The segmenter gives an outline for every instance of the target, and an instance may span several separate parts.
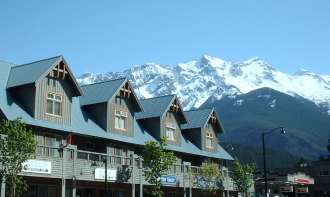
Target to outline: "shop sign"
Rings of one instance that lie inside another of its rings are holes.
[[[177,177],[174,175],[167,175],[165,176],[161,176],[161,182],[162,184],[171,185],[175,185],[177,181]]]
[[[308,193],[308,187],[298,187],[295,189],[296,193]]]
[[[22,168],[22,172],[34,173],[47,174],[51,174],[51,163],[50,161],[36,160],[28,160],[24,162],[23,161]]]
[[[280,192],[293,192],[293,186],[283,186],[281,187],[280,188]]]
[[[295,183],[302,184],[311,184],[309,180],[308,179],[304,179],[300,178],[301,179],[297,179],[296,178]]]
[[[107,180],[112,181],[118,180],[117,179],[117,169],[107,169]],[[103,168],[95,168],[95,179],[104,180],[105,178],[105,169]]]

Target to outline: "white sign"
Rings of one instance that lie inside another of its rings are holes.
[[[22,172],[38,173],[45,174],[51,174],[51,163],[50,161],[34,160],[28,160],[22,164],[23,166]]]
[[[107,169],[107,180],[113,181],[117,180],[117,169]],[[95,179],[97,179],[104,180],[105,178],[105,169],[103,168],[95,168]]]

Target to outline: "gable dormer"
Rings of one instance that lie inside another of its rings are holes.
[[[218,147],[219,136],[224,130],[220,121],[219,117],[214,109],[202,109],[198,110],[185,111],[185,113],[190,123],[182,125],[184,135],[188,137],[190,141],[191,141],[202,150],[204,150],[212,152],[216,152]]]
[[[174,95],[167,95],[169,96],[164,96],[147,99],[141,100],[144,110],[145,111],[137,114],[137,118],[150,133],[152,135],[158,140],[162,137],[167,137],[167,144],[177,145],[181,145],[181,129],[180,125],[186,123],[187,121],[181,105],[178,98]]]
[[[52,58],[42,60],[30,63],[12,67],[10,73],[7,83],[7,89],[14,97],[16,102],[32,116],[36,119],[45,120],[56,123],[71,125],[71,111],[72,97],[79,96],[83,94],[67,63],[62,56],[57,56]]]
[[[80,103],[83,108],[90,114],[90,118],[106,131],[109,132],[120,134],[128,136],[134,136],[134,129],[133,125],[134,117],[134,113],[142,111],[142,107],[133,90],[128,80],[124,78],[113,80],[87,85],[81,86],[84,92],[84,96],[80,98]]]

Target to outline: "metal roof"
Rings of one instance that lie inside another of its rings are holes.
[[[108,102],[117,91],[126,82],[126,78],[121,78],[119,79],[106,81],[92,84],[85,85],[81,86],[82,89],[84,93],[84,95],[80,97],[80,102],[82,106],[87,105]]]
[[[125,136],[106,131],[93,121],[80,105],[80,97],[73,97],[72,100],[71,121],[71,125],[59,124],[45,120],[37,120],[24,110],[20,105],[15,102],[15,98],[6,90],[7,82],[11,69],[14,65],[6,62],[0,61],[0,109],[8,120],[13,120],[20,117],[26,124],[57,130],[63,132],[71,132],[77,135],[84,135],[108,139],[138,145],[144,145],[146,141],[152,140],[157,141],[153,136],[138,123],[138,121],[134,120],[134,137]],[[181,146],[168,145],[168,149],[174,151],[208,157],[231,160],[232,158],[219,144],[218,152],[209,152],[201,150],[186,138],[185,136],[181,134],[182,139]],[[170,101],[173,95],[163,98],[165,103]],[[157,109],[163,106],[157,106],[156,109]],[[159,112],[163,110],[155,110]]]
[[[50,58],[41,60],[26,64],[12,66],[10,72],[7,83],[7,88],[11,88],[24,85],[31,84],[36,82],[47,75],[53,67],[55,67],[59,62],[63,61],[66,63],[63,57],[64,56],[57,56]],[[77,82],[70,69],[68,67],[68,70],[67,70],[70,75],[71,79],[74,84],[74,87],[78,96],[82,95],[82,92]]]
[[[125,78],[120,78],[118,79],[110,80],[92,84],[85,85],[81,86],[82,89],[84,93],[84,95],[80,97],[80,102],[81,106],[89,105],[94,104],[108,102],[111,98],[112,100],[113,96],[117,95],[121,88],[121,87],[125,85],[125,83],[129,83],[129,81]],[[132,88],[132,94],[134,97],[137,104],[141,111],[143,110],[143,107]]]
[[[178,99],[176,95],[164,95],[166,96],[162,96],[145,99],[140,100],[144,110],[143,112],[136,113],[135,115],[137,119],[145,119],[159,117],[163,117],[164,115],[169,109],[171,105],[174,101],[176,99]],[[185,113],[182,110],[183,109],[180,102],[179,101],[179,105],[183,117],[185,122],[189,121],[188,120]]]
[[[216,111],[215,112],[214,108],[209,108],[211,109],[201,109],[186,111],[184,112],[186,115],[188,119],[188,123],[184,124],[181,125],[181,128],[184,129],[202,128],[205,127],[208,122],[209,119],[213,112],[214,112],[217,119],[217,122],[218,126],[221,130],[222,133],[224,130],[221,122]]]
[[[140,100],[144,110],[143,112],[136,113],[135,115],[137,119],[143,119],[157,117],[162,117],[165,112],[166,112],[168,108],[175,98],[175,95],[165,95],[167,96],[163,96],[146,99]]]

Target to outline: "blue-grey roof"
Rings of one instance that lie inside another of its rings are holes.
[[[142,119],[158,117],[162,117],[163,115],[168,109],[170,105],[173,101],[175,99],[175,95],[166,95],[168,96],[163,96],[146,99],[140,100],[144,110],[143,112],[136,113],[135,115],[137,119]]]
[[[117,95],[120,90],[120,89],[125,83],[130,82],[125,78],[120,78],[118,79],[110,80],[92,84],[85,85],[81,86],[82,89],[84,93],[84,95],[80,97],[80,102],[81,106],[89,105],[94,104],[107,102],[111,99],[112,99],[114,95]],[[143,107],[132,88],[132,93],[138,106],[143,111]]]
[[[26,124],[57,130],[63,132],[71,132],[77,135],[84,135],[119,141],[139,145],[144,145],[146,141],[152,140],[157,141],[156,139],[135,120],[134,121],[134,137],[130,137],[106,131],[92,120],[80,105],[79,97],[73,97],[72,100],[71,121],[71,125],[59,124],[45,120],[39,120],[34,118],[19,105],[15,101],[11,94],[6,91],[7,80],[11,69],[14,65],[6,62],[0,61],[0,109],[6,117],[7,119],[12,120],[21,117]],[[182,137],[181,146],[168,145],[168,149],[174,151],[196,155],[215,158],[232,160],[232,158],[219,144],[218,152],[207,152],[200,149],[192,143],[184,136],[181,133]]]
[[[57,56],[50,58],[41,60],[26,64],[14,66],[12,66],[10,72],[7,83],[7,88],[10,88],[34,83],[49,73],[52,68],[62,61],[65,61],[63,57],[61,56]],[[69,74],[70,74],[75,87],[74,87],[77,93],[77,95],[81,95],[82,93],[80,87],[77,82],[69,68],[68,70]]]
[[[181,128],[184,129],[202,128],[205,127],[208,122],[209,119],[213,112],[215,113],[217,119],[217,123],[222,133],[224,130],[222,124],[217,113],[214,109],[215,108],[212,108],[208,109],[200,109],[187,111],[183,112],[185,113],[187,118],[188,118],[188,123],[184,124],[181,125]]]
[[[190,122],[182,125],[181,124],[181,128],[184,129],[201,128],[203,128],[207,122],[210,116],[213,111],[213,109],[199,109],[201,110],[196,110],[186,111],[184,112],[186,115],[189,121]]]
[[[87,105],[93,104],[102,103],[109,101],[123,85],[127,80],[124,78],[120,78],[120,79],[105,81],[98,83],[97,83],[86,85],[81,86],[82,89],[84,93],[84,95],[80,97],[80,102],[82,106]]]

